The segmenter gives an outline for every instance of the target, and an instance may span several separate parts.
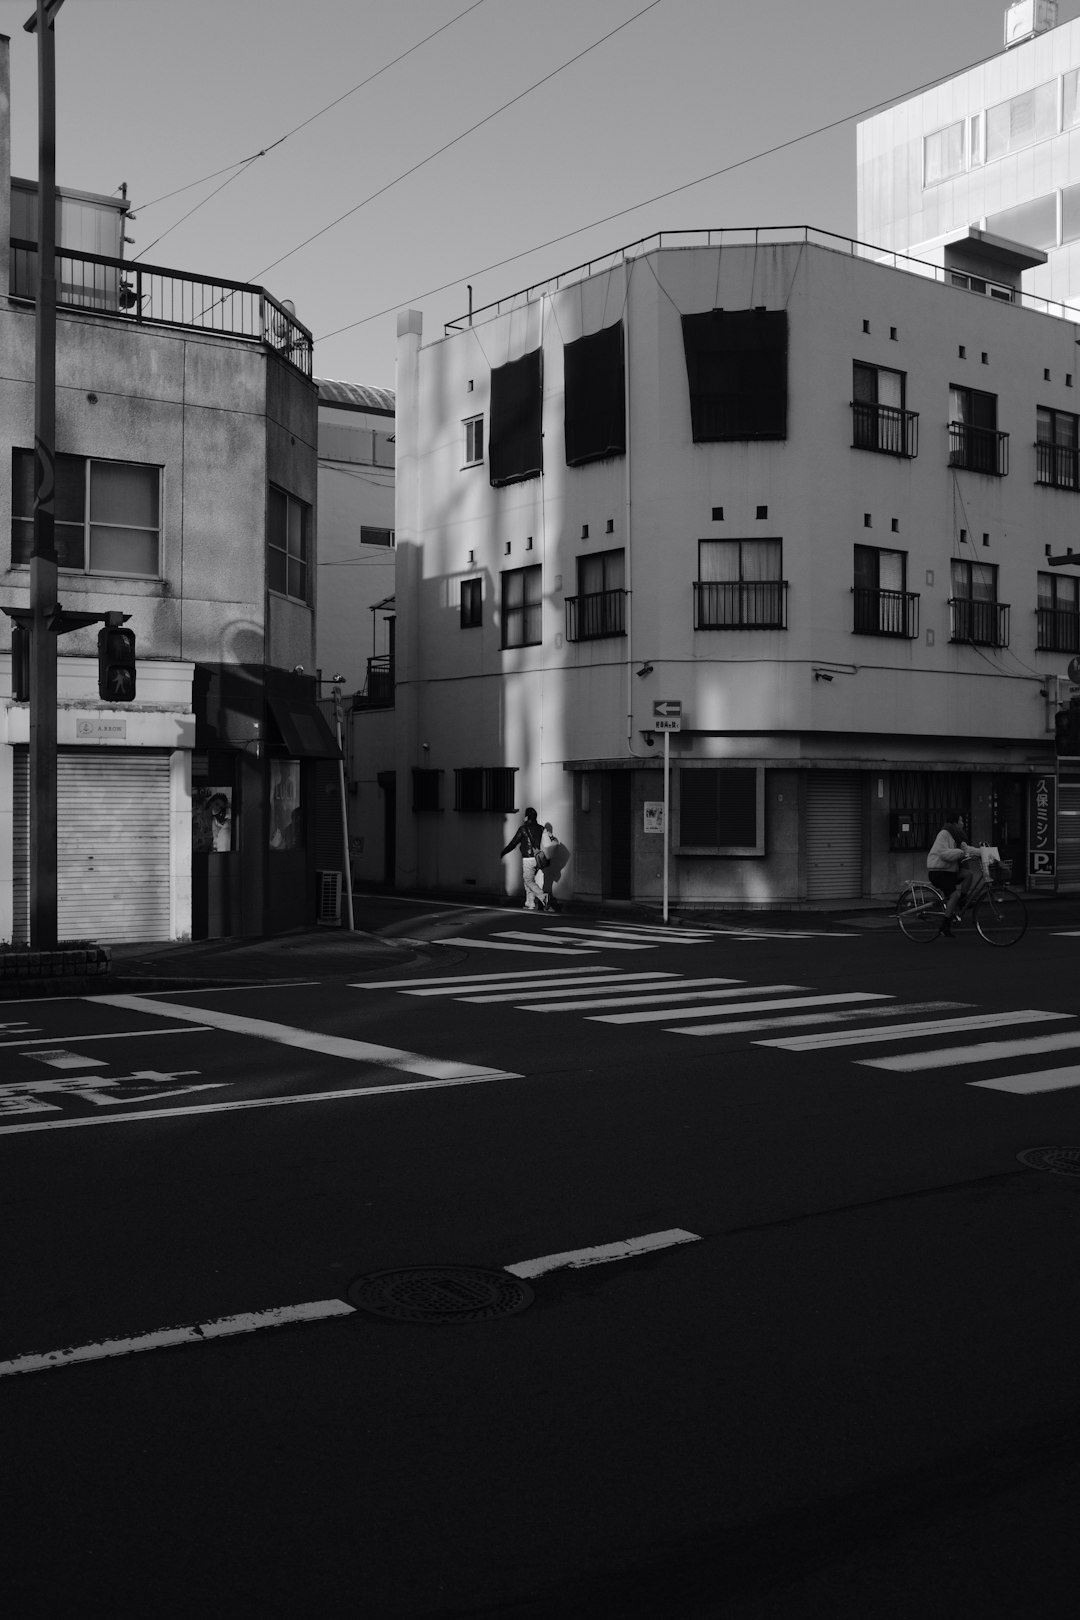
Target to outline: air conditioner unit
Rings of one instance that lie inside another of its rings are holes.
[[[317,881],[317,923],[321,925],[341,926],[342,874],[337,870],[321,870],[316,873]]]

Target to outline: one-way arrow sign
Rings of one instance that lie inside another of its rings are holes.
[[[682,700],[654,700],[653,707],[654,718],[670,717],[681,717],[682,709]]]

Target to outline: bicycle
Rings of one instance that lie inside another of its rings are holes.
[[[1027,928],[1026,907],[1018,894],[1003,882],[1007,870],[999,863],[990,863],[990,871],[984,870],[972,890],[951,920],[954,926],[960,925],[965,914],[970,913],[979,934],[989,945],[1006,946],[1019,942]],[[912,880],[900,891],[895,914],[904,935],[917,943],[926,943],[942,935],[946,921],[945,903],[940,892],[929,882]]]

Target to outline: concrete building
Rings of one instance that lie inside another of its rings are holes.
[[[123,261],[121,239],[128,206],[114,198],[64,193],[59,211],[56,421],[58,547],[61,603],[68,611],[126,613],[138,644],[137,696],[132,704],[110,704],[99,698],[96,624],[58,640],[59,926],[61,936],[121,940],[251,933],[313,921],[315,913],[314,766],[337,750],[315,703],[315,545],[317,404],[310,332],[264,289]],[[7,39],[0,41],[0,240],[12,240],[0,269],[0,607],[26,609],[33,524],[34,371],[36,186],[10,177]],[[0,938],[26,938],[28,901],[27,707],[13,684],[10,620],[0,616]]]
[[[968,811],[976,836],[1001,846],[1020,882],[1054,883],[1055,855],[1080,878],[1080,849],[1054,850],[1054,711],[1070,654],[1080,651],[1080,578],[1046,564],[1047,547],[1062,549],[1080,514],[1077,451],[1043,456],[1035,437],[1041,413],[1077,421],[1080,329],[1071,319],[988,298],[935,265],[876,262],[855,244],[823,233],[755,231],[656,237],[466,317],[425,341],[418,312],[400,316],[397,391],[397,635],[394,715],[353,714],[351,752],[368,763],[357,812],[370,836],[358,876],[454,894],[520,892],[519,864],[499,856],[527,803],[552,822],[570,856],[558,892],[595,900],[659,901],[662,890],[662,740],[653,723],[658,700],[682,704],[682,731],[672,739],[670,894],[675,905],[796,905],[828,898],[887,897],[925,868],[925,853],[948,807]]]
[[[857,136],[858,238],[865,243],[949,267],[958,281],[997,299],[1023,295],[1070,305],[1080,304],[1080,18],[1056,27],[1056,0],[1020,0],[1005,12],[1004,48],[999,55],[860,122]]]
[[[394,394],[389,390],[335,380],[318,379],[318,504],[319,522],[317,663],[325,682],[341,673],[345,693],[362,693],[371,682],[373,692],[391,659],[392,618],[384,604],[394,591],[395,498]]]

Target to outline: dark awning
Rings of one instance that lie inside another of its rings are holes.
[[[281,693],[268,691],[266,695],[270,714],[280,734],[282,743],[290,756],[298,758],[340,759],[342,754],[325,718],[315,704],[295,697],[288,697]]]

